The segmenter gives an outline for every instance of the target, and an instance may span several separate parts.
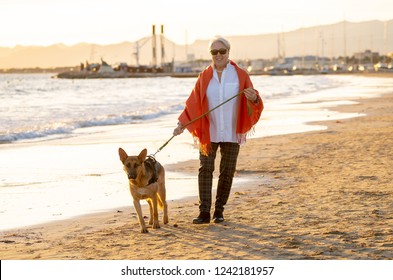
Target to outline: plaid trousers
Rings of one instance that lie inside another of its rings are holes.
[[[215,206],[215,210],[223,211],[229,197],[232,185],[234,174],[236,170],[237,159],[239,154],[240,146],[238,143],[224,142],[219,143],[211,143],[212,149],[208,156],[200,154],[200,165],[198,177],[199,191],[199,208],[200,212],[210,212],[212,201],[212,190],[214,166],[217,151],[220,146],[221,159],[220,163],[219,176]]]

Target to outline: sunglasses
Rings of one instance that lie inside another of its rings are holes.
[[[217,55],[219,52],[221,55],[225,55],[227,53],[227,49],[223,48],[219,48],[221,49],[216,50],[218,49],[214,49],[210,50],[210,53],[213,55]]]

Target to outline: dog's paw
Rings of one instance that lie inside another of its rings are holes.
[[[147,228],[142,228],[141,231],[141,233],[148,233],[149,232]]]
[[[160,227],[159,223],[157,222],[153,223],[153,227],[152,225],[153,229],[159,229]]]
[[[169,220],[168,217],[164,217],[163,222],[165,223],[163,224],[168,224]]]

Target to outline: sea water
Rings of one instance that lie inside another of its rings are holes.
[[[128,191],[127,182],[117,154],[118,147],[122,147],[131,154],[139,153],[142,148],[147,148],[152,154],[171,137],[184,103],[195,83],[196,78],[173,78],[169,77],[124,79],[69,80],[53,79],[50,74],[0,74],[0,230],[24,226],[127,206],[131,206],[131,198]],[[265,109],[252,137],[260,137],[325,129],[324,125],[311,125],[309,122],[360,117],[362,113],[341,113],[334,110],[339,105],[353,104],[360,98],[374,97],[392,91],[392,80],[388,78],[371,78],[359,76],[335,75],[318,75],[314,76],[251,76],[252,82],[264,100]],[[198,158],[198,152],[190,135],[186,132],[174,139],[156,156],[163,165]],[[196,179],[187,175],[167,172],[168,201],[188,196],[197,196]],[[236,179],[235,186],[241,184],[246,178]]]

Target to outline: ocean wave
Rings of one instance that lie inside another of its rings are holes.
[[[138,123],[158,118],[178,111],[182,109],[183,105],[171,105],[173,106],[164,107],[142,111],[133,112],[129,114],[122,114],[118,115],[112,114],[86,119],[82,119],[74,121],[66,121],[62,122],[57,120],[56,122],[50,123],[50,121],[32,128],[31,127],[25,128],[19,128],[19,131],[14,131],[0,132],[0,144],[10,143],[15,141],[32,140],[55,136],[66,136],[72,134],[77,129],[104,126],[118,125]]]
[[[9,143],[22,140],[31,140],[33,139],[46,137],[54,135],[64,135],[72,133],[72,131],[76,128],[69,127],[63,126],[65,127],[51,128],[37,128],[37,130],[30,130],[15,132],[8,132],[4,134],[0,135],[0,144]]]

